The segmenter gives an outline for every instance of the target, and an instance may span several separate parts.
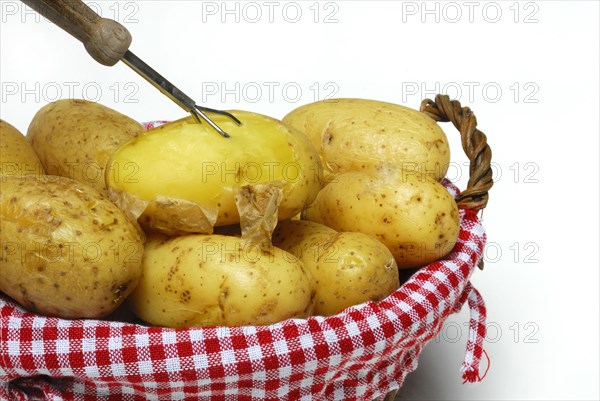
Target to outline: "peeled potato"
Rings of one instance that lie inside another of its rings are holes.
[[[212,233],[214,227],[240,223],[240,215],[254,211],[237,210],[236,197],[242,191],[260,197],[268,193],[275,199],[280,194],[278,205],[274,212],[280,221],[295,216],[312,203],[322,185],[322,169],[318,156],[310,143],[302,133],[283,124],[278,120],[259,114],[243,111],[231,112],[242,121],[241,127],[222,115],[208,113],[210,117],[232,137],[225,139],[207,124],[200,124],[190,117],[158,127],[132,140],[117,150],[109,162],[106,178],[111,198],[122,208],[132,213],[145,228],[160,231],[167,234],[200,233]]]

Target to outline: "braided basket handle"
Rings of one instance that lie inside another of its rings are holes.
[[[488,201],[488,193],[493,184],[491,164],[492,153],[484,133],[477,129],[477,119],[469,107],[462,107],[459,101],[450,99],[447,95],[437,94],[434,101],[427,99],[423,100],[419,110],[439,122],[446,122],[451,121],[461,135],[462,147],[470,161],[470,174],[467,189],[461,192],[456,199],[459,208],[469,209],[475,211],[484,210]]]

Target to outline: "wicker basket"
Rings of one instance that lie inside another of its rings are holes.
[[[487,206],[489,191],[493,185],[491,162],[492,153],[487,141],[487,137],[477,127],[477,119],[469,107],[462,107],[459,101],[451,101],[447,95],[437,95],[434,101],[426,98],[421,104],[420,111],[428,115],[438,122],[452,122],[461,135],[462,147],[470,162],[469,179],[466,190],[455,197],[459,208],[477,212]],[[463,368],[465,381],[472,382],[479,380],[478,371],[478,363],[481,358],[482,350],[482,340],[485,336],[485,307],[479,294],[475,293],[470,305],[472,312],[470,328],[478,321],[474,334],[480,338],[477,351],[472,343],[468,345],[467,354]],[[398,393],[398,389],[389,392],[386,396],[380,399],[384,401],[393,401]],[[467,365],[473,351],[473,358],[477,360],[477,367],[469,371]],[[480,258],[477,264],[483,270],[483,259]],[[474,310],[482,315],[473,317]]]
[[[461,193],[449,182],[443,182],[455,196],[461,212],[461,229],[457,245],[446,258],[419,269],[396,291],[381,302],[369,302],[349,308],[334,316],[291,319],[269,326],[221,327],[169,329],[97,320],[66,320],[41,316],[25,311],[11,300],[0,297],[0,399],[109,400],[184,399],[235,400],[393,400],[406,375],[415,369],[421,349],[439,333],[447,316],[458,311],[466,301],[471,309],[470,334],[462,370],[466,381],[477,381],[485,328],[485,309],[482,299],[468,280],[481,260],[485,239],[485,233],[476,213],[485,207],[492,184],[491,153],[484,134],[476,128],[476,120],[471,110],[439,94],[434,101],[424,100],[420,110],[438,121],[451,121],[461,134],[463,149],[471,161],[468,188]]]

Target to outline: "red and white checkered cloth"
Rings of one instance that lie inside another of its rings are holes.
[[[370,401],[400,387],[406,375],[417,368],[417,359],[424,345],[438,334],[446,317],[460,310],[467,300],[472,313],[465,360],[462,367],[466,381],[477,381],[485,329],[485,309],[482,298],[468,281],[482,255],[486,236],[475,212],[462,210],[461,215],[461,232],[455,248],[445,259],[422,268],[395,292],[379,303],[370,302],[349,308],[334,316],[287,320],[270,326],[170,329],[96,320],[67,320],[43,317],[26,311],[11,301],[0,297],[0,400],[240,400],[347,400]],[[446,182],[449,191],[456,193],[457,189]]]

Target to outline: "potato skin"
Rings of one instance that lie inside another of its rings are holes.
[[[283,122],[305,133],[310,140],[322,159],[326,181],[336,174],[352,171],[378,172],[384,169],[402,169],[409,172],[418,171],[425,174],[438,181],[446,175],[450,160],[450,150],[446,135],[433,119],[421,112],[396,104],[366,99],[342,98],[325,100],[304,105],[290,112],[283,118]]]
[[[112,109],[97,103],[76,99],[64,99],[50,103],[39,110],[31,121],[27,134],[27,138],[43,164],[48,174],[57,175],[72,178],[91,186],[102,193],[106,190],[105,177],[105,166],[114,151],[124,143],[146,131],[142,125],[134,120]]]
[[[142,280],[130,297],[129,304],[132,310],[139,318],[152,325],[171,327],[212,326],[267,325],[290,318],[305,318],[313,313],[314,296],[313,281],[301,262],[294,256],[275,247],[265,249],[245,244],[240,238],[220,235],[191,234],[172,238],[156,235],[149,237],[145,247]]]
[[[19,177],[23,177],[27,175],[45,175],[45,170],[34,150],[21,133],[21,132],[4,120],[0,120],[0,175]]]
[[[117,308],[137,284],[140,276],[143,251],[143,234],[137,225],[105,197],[89,186],[67,178],[49,175],[22,179],[11,177],[1,177],[0,202],[0,238],[1,248],[0,289],[28,309],[41,314],[69,318],[97,318],[105,316]]]
[[[323,224],[340,231],[357,231],[374,236],[386,245],[394,256],[399,268],[407,268],[420,267],[437,260],[448,254],[452,249],[457,240],[460,228],[458,208],[455,201],[446,189],[438,182],[418,174],[392,173],[382,176],[377,176],[359,172],[341,174],[323,188],[315,201],[305,214],[306,219]]]
[[[291,253],[297,256],[308,250],[315,252],[315,258],[318,257],[319,246],[322,246],[329,240],[339,232],[327,226],[310,221],[304,220],[290,220],[279,222],[272,236],[272,241],[274,245]]]
[[[283,195],[278,212],[278,219],[288,219],[301,212],[313,201],[322,185],[322,169],[319,158],[311,144],[302,133],[283,124],[278,120],[259,114],[243,111],[231,111],[243,122],[242,127],[220,115],[209,115],[218,125],[232,136],[226,140],[206,124],[199,124],[191,117],[170,123],[154,129],[122,146],[112,157],[108,167],[106,178],[110,197],[122,208],[131,212],[145,228],[159,231],[171,235],[190,233],[212,233],[214,227],[240,223],[240,216],[235,201],[235,190],[244,186],[258,186],[268,184],[282,188]]]
[[[279,223],[273,237],[273,244],[297,256],[304,264],[314,278],[316,287],[314,315],[330,316],[348,307],[369,301],[380,301],[399,287],[399,271],[393,256],[386,246],[371,236],[356,232],[347,232],[339,233],[328,227],[314,222],[293,220]]]

